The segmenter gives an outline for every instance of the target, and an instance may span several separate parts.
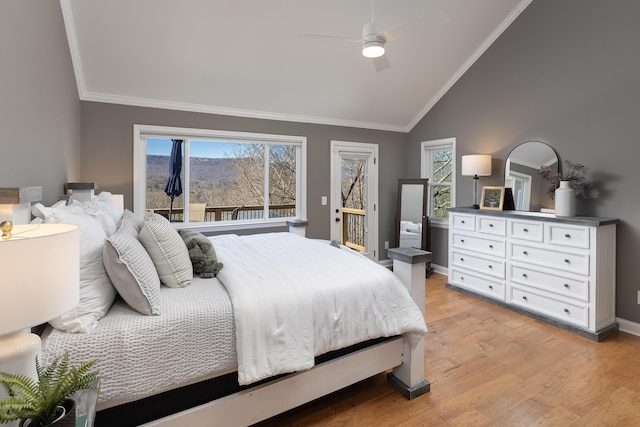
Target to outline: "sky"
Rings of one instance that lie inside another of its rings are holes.
[[[229,151],[229,156],[233,158],[231,150],[232,144],[226,143],[221,143],[209,141],[201,141],[191,140],[190,147],[190,156],[193,157],[216,158],[227,158],[228,156],[224,153]],[[169,156],[171,152],[172,140],[165,138],[147,138],[147,155],[164,155]]]

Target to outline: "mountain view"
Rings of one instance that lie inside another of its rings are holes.
[[[223,206],[216,201],[231,201],[231,193],[239,178],[238,159],[204,158],[191,158],[190,170],[191,182],[190,186],[191,196],[189,200],[193,203],[200,202],[215,203],[217,206]],[[169,173],[169,156],[153,155],[147,155],[147,209],[169,208],[170,199],[164,191]],[[174,207],[183,207],[183,195],[174,199]]]

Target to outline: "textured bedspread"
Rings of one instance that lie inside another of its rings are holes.
[[[373,338],[405,334],[414,343],[427,331],[423,317],[404,285],[392,272],[352,251],[333,247],[324,242],[307,239],[291,233],[271,233],[246,236],[226,235],[211,238],[224,267],[218,276],[228,291],[234,307],[239,384],[248,384],[274,375],[312,368],[314,356]]]
[[[237,367],[232,306],[227,292],[217,279],[203,279],[195,277],[190,286],[183,288],[161,288],[161,316],[144,316],[133,310],[122,300],[116,301],[105,318],[101,319],[97,327],[88,334],[72,334],[52,329],[43,340],[42,361],[45,366],[68,350],[72,364],[98,358],[98,370],[107,377],[101,384],[102,394],[99,398],[98,408],[102,409],[156,394],[186,383],[213,376],[218,372],[231,372]]]

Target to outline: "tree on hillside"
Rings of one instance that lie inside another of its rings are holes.
[[[341,190],[342,206],[348,208],[365,210],[365,165],[363,161],[357,160],[349,160],[343,162],[342,169],[342,177]]]

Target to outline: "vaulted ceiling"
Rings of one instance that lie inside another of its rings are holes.
[[[524,9],[532,0],[374,0],[264,0],[61,0],[80,98],[84,100],[271,119],[340,125],[408,132]],[[372,3],[374,19],[386,38],[386,55],[376,60],[363,57],[361,51],[362,27],[372,20]]]

